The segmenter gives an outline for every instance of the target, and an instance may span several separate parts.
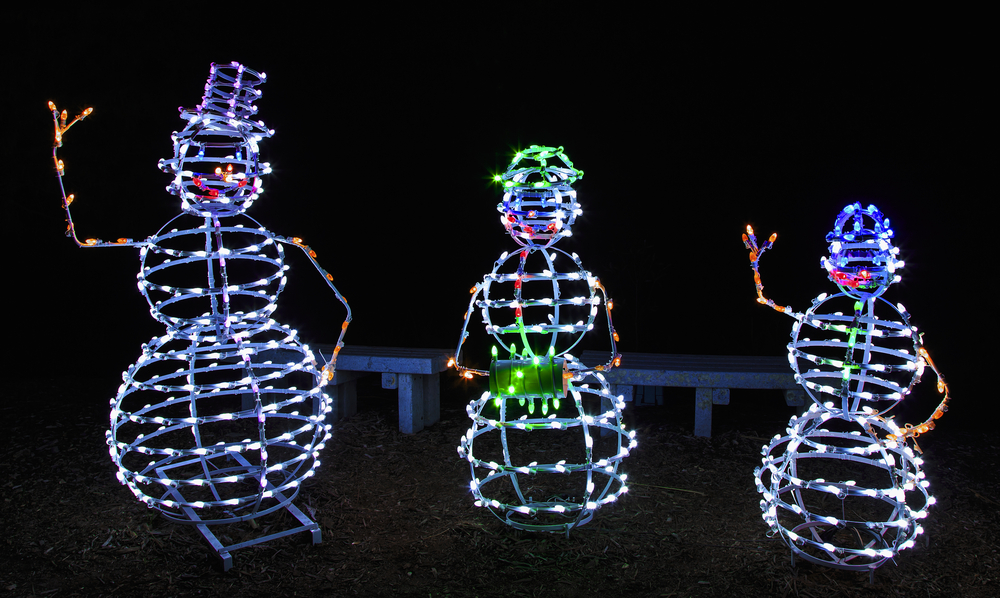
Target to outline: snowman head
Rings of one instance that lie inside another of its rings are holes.
[[[575,169],[561,147],[556,148],[533,145],[528,149],[517,153],[504,174],[496,176],[495,180],[503,184],[504,194],[502,202],[497,206],[502,224],[518,244],[525,246],[549,247],[560,238],[571,235],[571,226],[581,211],[572,184],[584,175],[583,171]]]
[[[889,221],[873,204],[863,209],[858,201],[845,207],[838,216],[833,229],[825,238],[829,244],[830,256],[820,259],[830,278],[845,294],[858,299],[867,299],[879,296],[893,283],[900,279],[897,272],[905,263],[897,258],[899,249],[892,245],[893,232],[889,225]]]
[[[253,103],[262,93],[255,87],[264,82],[267,75],[246,68],[237,62],[226,65],[212,65],[201,105],[191,109],[180,108],[181,115],[187,122],[185,129],[173,134],[174,158],[159,161],[160,169],[175,176],[167,191],[181,197],[183,211],[203,216],[225,216],[243,212],[258,198],[263,189],[261,176],[270,172],[270,164],[259,162],[259,141],[274,134],[260,121],[253,122],[248,118],[257,113],[257,108]]]

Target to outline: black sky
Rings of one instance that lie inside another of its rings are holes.
[[[63,156],[80,235],[106,238],[150,236],[179,209],[155,163],[171,153],[170,132],[182,128],[176,107],[198,104],[210,63],[236,60],[268,74],[258,114],[276,133],[261,149],[276,170],[250,214],[276,233],[303,237],[317,252],[356,314],[346,342],[357,344],[452,347],[457,340],[470,286],[488,272],[500,252],[515,248],[496,220],[498,195],[488,179],[528,144],[561,145],[585,175],[576,188],[585,213],[561,248],[576,251],[614,296],[621,351],[782,355],[791,321],[755,304],[752,275],[739,235],[749,222],[763,235],[777,230],[780,240],[761,264],[769,295],[802,310],[813,296],[835,290],[818,265],[833,218],[847,202],[875,203],[893,222],[906,267],[887,298],[905,303],[958,396],[986,389],[978,379],[992,311],[987,294],[994,272],[984,248],[996,194],[986,186],[986,59],[974,35],[933,14],[905,26],[895,18],[788,16],[780,24],[767,17],[629,15],[578,21],[538,13],[518,19],[455,18],[309,13],[231,20],[164,14],[156,25],[117,14],[60,19],[62,37],[42,33],[41,22],[23,14],[25,28],[41,32],[35,45],[3,41],[10,68],[3,100],[8,127],[5,227],[12,250],[13,329],[24,355],[73,371],[102,370],[111,381],[138,355],[140,343],[161,332],[134,285],[138,259],[133,249],[79,250],[67,239],[50,155],[51,121],[45,103],[50,99],[73,112],[92,105],[95,114],[69,131]],[[343,315],[309,264],[292,256],[291,282],[279,303],[278,320],[297,326],[307,341],[333,342]]]

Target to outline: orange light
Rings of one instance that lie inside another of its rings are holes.
[[[85,240],[85,244],[89,246],[97,245],[100,241],[97,239],[91,238],[89,238]]]
[[[469,294],[475,294],[477,290],[475,286],[471,288],[470,288],[469,292],[471,293]]]
[[[776,233],[772,233],[772,234],[769,238],[769,243],[773,243],[776,239],[777,235]]]
[[[614,307],[614,301],[609,299],[607,303],[607,307],[609,311],[613,309]]]
[[[455,365],[455,360],[454,358],[450,358],[447,363],[446,367],[449,368],[454,367]]]
[[[308,253],[310,257],[314,258],[318,257],[317,256],[316,252],[310,249]]]
[[[326,276],[327,279],[332,282],[334,279],[331,274],[327,273]]]
[[[748,235],[754,235],[753,230],[751,225],[747,225],[746,230]]]
[[[75,196],[74,194],[70,194],[66,199],[66,206],[68,206],[75,200]]]
[[[615,342],[620,342],[620,338],[617,332],[614,332],[613,335]]]

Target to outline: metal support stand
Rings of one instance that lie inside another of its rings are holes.
[[[181,507],[185,514],[196,527],[218,556],[223,572],[229,571],[233,566],[232,552],[244,548],[301,532],[310,532],[312,545],[322,543],[322,533],[319,525],[307,516],[268,481],[264,489],[271,491],[273,497],[281,503],[288,503],[283,506],[301,525],[282,531],[246,541],[229,545],[224,545],[207,524],[203,523],[196,509],[187,506]],[[171,488],[165,493],[175,500],[184,502],[184,498],[177,488]],[[237,453],[230,455],[242,465],[249,468],[251,464],[241,455]],[[164,473],[158,469],[156,473],[165,477]]]

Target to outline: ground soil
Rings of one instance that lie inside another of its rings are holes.
[[[692,436],[693,390],[668,392],[665,407],[628,407],[627,423],[638,431],[639,445],[621,467],[629,473],[631,491],[616,504],[600,510],[595,520],[568,535],[520,532],[507,527],[487,511],[473,506],[468,488],[469,468],[455,450],[468,422],[464,407],[472,393],[444,383],[441,421],[416,435],[399,434],[394,393],[380,388],[378,376],[360,381],[358,414],[336,424],[318,472],[295,501],[322,525],[322,544],[312,545],[304,533],[237,551],[231,571],[223,572],[202,538],[191,527],[172,524],[140,504],[116,479],[104,442],[109,381],[53,378],[10,390],[0,406],[0,465],[3,499],[0,503],[0,592],[12,596],[309,596],[313,595],[422,596],[995,596],[1000,587],[999,442],[993,434],[941,427],[922,442],[931,489],[936,498],[919,544],[870,576],[803,563],[792,566],[786,546],[766,534],[752,477],[763,441],[781,429],[794,410],[781,404],[780,393],[734,391],[730,406],[716,406],[713,438]],[[288,525],[287,515],[217,530],[225,540],[239,541]]]

